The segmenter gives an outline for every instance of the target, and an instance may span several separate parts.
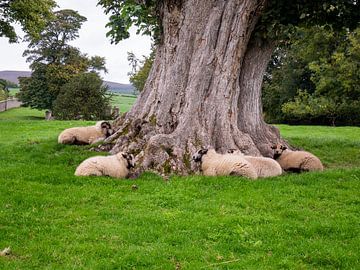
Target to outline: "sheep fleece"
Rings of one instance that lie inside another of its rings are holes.
[[[304,151],[294,151],[287,149],[282,152],[282,154],[276,160],[285,171],[288,170],[298,169],[301,171],[323,171],[323,166],[319,158],[308,152]]]
[[[274,160],[270,158],[262,157],[261,157],[244,156],[245,159],[251,163],[254,167],[257,173],[258,177],[267,177],[278,176],[282,174],[282,169],[280,165]]]
[[[214,151],[216,150],[210,149],[202,158],[202,168],[203,174],[209,176],[230,175],[234,175],[243,176],[252,179],[256,179],[257,175],[255,170],[253,166],[246,160],[242,156],[229,154],[219,154]]]
[[[94,125],[96,126],[81,127],[77,127],[66,129],[62,132],[60,134],[58,138],[58,143],[65,144],[72,144],[77,142],[81,144],[92,144],[105,139],[106,137],[103,133],[101,129],[98,125]]]
[[[129,171],[127,168],[127,161],[123,158],[121,153],[116,155],[106,156],[97,156],[89,158],[83,161],[77,168],[75,172],[75,176],[108,176],[116,178],[124,178],[128,176]]]

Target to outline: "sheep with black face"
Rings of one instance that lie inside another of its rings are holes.
[[[323,166],[319,158],[309,152],[305,151],[293,151],[289,149],[285,146],[281,144],[276,144],[271,147],[274,152],[274,159],[280,164],[281,168],[285,171],[299,172],[310,171],[323,171]]]
[[[254,179],[258,177],[256,172],[253,166],[246,160],[242,156],[230,154],[221,154],[217,153],[214,149],[202,149],[193,154],[193,160],[196,162],[201,162],[201,168],[204,175],[209,176],[232,175],[242,176],[247,178]]]
[[[77,168],[75,172],[75,176],[108,176],[116,178],[124,178],[128,177],[131,168],[134,168],[135,166],[134,158],[132,154],[121,152],[118,153],[110,156],[95,156],[87,159],[82,162]]]
[[[77,127],[66,129],[62,132],[60,134],[58,138],[58,143],[65,144],[71,144],[82,145],[93,144],[97,142],[101,141],[105,139],[113,134],[113,130],[111,124],[106,121],[99,121],[93,126],[81,127]]]

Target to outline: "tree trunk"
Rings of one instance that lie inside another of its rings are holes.
[[[271,144],[281,141],[278,130],[265,124],[262,117],[261,90],[263,75],[274,47],[272,43],[257,42],[253,31],[264,6],[265,0],[227,0],[210,0],[206,1],[186,0],[180,1],[164,0],[161,8],[163,32],[163,40],[157,49],[155,61],[144,89],[131,111],[116,120],[117,132],[107,140],[114,154],[120,151],[128,151],[137,155],[137,163],[139,170],[152,170],[165,174],[175,173],[180,174],[192,173],[198,169],[191,160],[192,153],[203,147],[212,147],[221,152],[234,148],[239,149],[248,154],[269,156],[271,152]]]

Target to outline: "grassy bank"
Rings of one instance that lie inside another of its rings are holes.
[[[93,177],[77,178],[73,176],[76,166],[87,157],[99,154],[87,151],[87,147],[57,145],[56,137],[63,128],[94,123],[81,121],[45,121],[35,112],[20,108],[0,114],[0,250],[10,245],[14,253],[8,257],[0,257],[0,269],[266,269],[356,269],[359,264],[360,223],[360,128],[350,128],[278,126],[283,135],[295,145],[314,152],[324,161],[327,171],[319,173],[291,174],[264,180],[253,181],[232,177],[171,177],[167,183],[155,175],[147,173],[135,180],[115,180],[104,177]],[[134,183],[139,187],[136,191],[131,188]]]

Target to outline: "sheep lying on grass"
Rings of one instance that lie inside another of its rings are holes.
[[[287,147],[280,144],[277,144],[271,147],[274,149],[274,159],[279,163],[283,170],[288,171],[298,172],[309,171],[323,171],[323,166],[320,160],[314,155],[308,152],[304,151],[294,151],[287,149]]]
[[[257,179],[257,174],[253,166],[246,160],[242,156],[230,154],[222,154],[216,153],[215,149],[201,149],[194,154],[193,159],[196,162],[201,162],[201,168],[204,175],[209,176],[232,175],[243,176],[252,179]]]
[[[118,153],[119,154],[108,156],[95,156],[87,159],[82,162],[77,168],[75,172],[75,176],[108,176],[116,178],[126,178],[129,174],[129,170],[135,166],[134,158],[133,155],[122,152]]]
[[[240,150],[234,150],[232,149],[227,152],[235,155],[239,155],[252,164],[255,169],[257,173],[258,177],[269,177],[278,176],[282,174],[282,169],[280,165],[274,160],[270,158],[262,157],[245,156]]]
[[[77,127],[66,129],[62,132],[60,134],[58,138],[58,143],[65,144],[74,144],[78,145],[93,144],[103,140],[112,134],[113,130],[110,123],[106,121],[99,121],[93,126],[81,127]]]

